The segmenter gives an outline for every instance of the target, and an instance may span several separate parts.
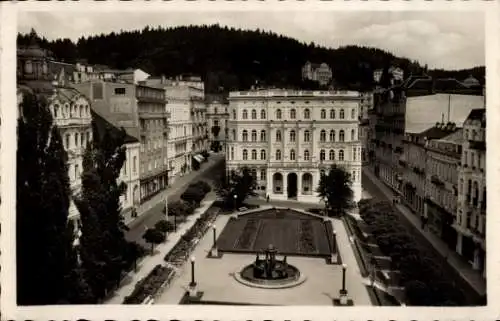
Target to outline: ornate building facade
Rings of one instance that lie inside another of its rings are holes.
[[[352,176],[355,202],[361,198],[361,144],[359,138],[359,114],[361,97],[358,92],[274,90],[231,92],[229,96],[229,116],[228,127],[229,131],[228,150],[226,155],[227,165],[230,170],[244,166],[249,167],[257,180],[259,192],[273,199],[287,200],[291,199],[308,203],[319,202],[316,191],[322,171],[327,171],[333,163],[345,168]]]
[[[466,119],[463,126],[463,142],[461,160],[459,168],[458,211],[454,226],[458,234],[457,239],[456,251],[469,261],[476,270],[482,271],[484,277],[486,273],[486,206],[487,202],[486,185],[486,108],[472,110]]]
[[[224,97],[206,97],[207,103],[207,118],[210,136],[211,148],[213,150],[217,148],[220,150],[225,151],[226,149],[226,144],[229,134],[228,124],[229,112],[229,105]]]

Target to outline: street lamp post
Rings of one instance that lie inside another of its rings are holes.
[[[237,196],[235,193],[233,197],[234,199],[234,209],[236,212],[237,202]]]
[[[342,285],[341,294],[345,294],[347,292],[346,289],[346,272],[347,266],[348,265],[344,264],[342,266]]]
[[[213,257],[217,257],[218,255],[218,250],[216,244],[216,225],[214,224],[212,225],[213,235],[213,245],[211,253]]]
[[[189,284],[189,296],[192,297],[196,297],[197,293],[197,284],[195,281],[195,258],[196,257],[192,256],[190,262],[191,260],[191,281]]]

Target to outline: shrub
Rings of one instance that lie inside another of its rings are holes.
[[[159,220],[155,225],[155,229],[165,234],[168,232],[173,231],[174,227],[172,223],[166,220]]]
[[[164,267],[158,264],[147,276],[137,283],[132,293],[124,299],[123,304],[141,304],[147,297],[155,294],[165,282],[170,274],[172,273],[173,269],[168,267]]]
[[[198,204],[202,201],[206,194],[201,188],[202,187],[190,185],[184,192],[181,196],[181,199],[187,202]]]
[[[154,228],[148,228],[143,235],[143,238],[146,242],[151,244],[151,252],[153,252],[154,246],[155,244],[159,244],[165,241],[165,235],[160,231]]]

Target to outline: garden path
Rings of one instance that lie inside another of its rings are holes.
[[[200,205],[192,215],[187,217],[187,220],[183,223],[178,225],[176,232],[169,233],[165,242],[156,247],[152,256],[147,256],[140,262],[138,264],[136,272],[132,271],[128,274],[122,282],[123,286],[116,290],[112,297],[110,297],[104,304],[122,304],[125,297],[131,294],[134,289],[136,284],[150,273],[156,265],[160,264],[165,265],[164,257],[175,245],[181,237],[196,221],[213,203],[216,199],[216,192],[210,191]]]

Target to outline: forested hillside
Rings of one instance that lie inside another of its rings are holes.
[[[50,42],[41,38],[41,45],[52,52],[56,59],[71,63],[83,58],[91,64],[101,64],[116,68],[140,68],[153,75],[175,76],[181,74],[199,74],[206,82],[207,92],[213,93],[238,89],[246,89],[257,82],[262,85],[285,87],[315,87],[315,83],[304,83],[301,79],[301,69],[306,61],[318,63],[327,62],[333,70],[336,87],[361,89],[372,87],[373,70],[394,65],[401,67],[407,75],[411,73],[419,73],[424,69],[417,62],[395,56],[385,51],[373,48],[353,46],[330,49],[300,42],[294,39],[268,32],[240,30],[213,25],[211,26],[191,26],[153,29],[148,27],[140,31],[114,33],[79,39],[76,44],[67,39]],[[456,77],[461,81],[471,73],[482,82],[484,78],[484,67],[461,71],[429,71],[429,73],[447,77]],[[21,45],[27,44],[29,35],[20,35],[17,42]]]

